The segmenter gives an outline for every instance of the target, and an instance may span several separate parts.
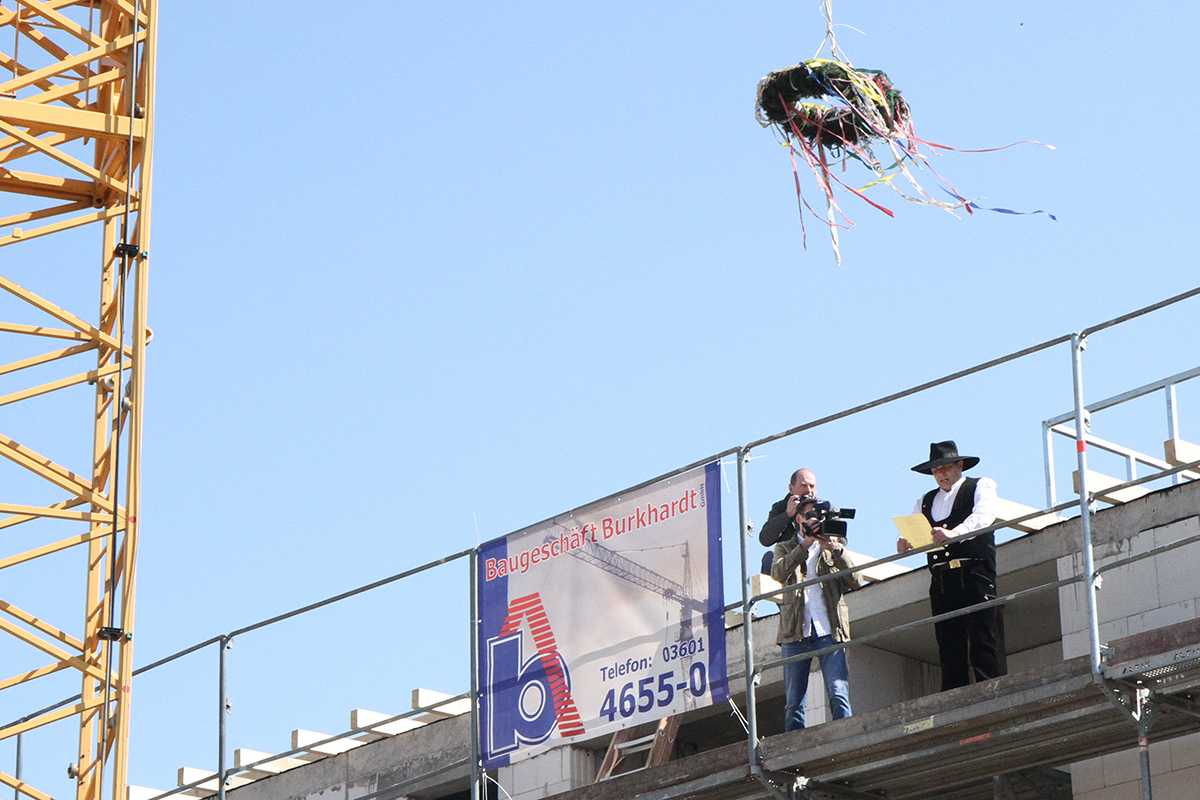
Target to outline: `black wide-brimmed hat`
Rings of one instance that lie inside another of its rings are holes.
[[[910,468],[915,472],[931,476],[933,468],[963,460],[963,470],[972,468],[980,462],[980,458],[972,456],[962,456],[958,454],[957,447],[953,439],[941,442],[931,443],[929,460]]]

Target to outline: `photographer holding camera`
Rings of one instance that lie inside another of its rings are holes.
[[[845,520],[854,517],[853,509],[840,510],[817,498],[817,479],[809,469],[799,469],[792,475],[787,496],[774,504],[759,534],[760,544],[774,547],[771,576],[786,587],[810,577],[829,574],[852,567],[845,550]],[[802,655],[849,639],[849,615],[842,593],[859,588],[861,579],[851,573],[840,578],[785,591],[779,601],[781,613],[777,641],[781,646],[783,658]],[[845,649],[837,650],[818,657],[833,720],[851,716]],[[785,731],[804,728],[807,688],[812,659],[808,658],[784,665],[785,703]]]

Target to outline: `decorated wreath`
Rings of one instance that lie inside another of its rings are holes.
[[[803,229],[805,208],[830,226],[835,258],[840,263],[838,228],[853,226],[837,204],[834,192],[836,184],[892,217],[892,211],[865,196],[866,189],[884,183],[906,200],[970,214],[981,207],[966,198],[935,171],[920,146],[945,150],[955,149],[920,139],[914,132],[910,107],[884,71],[854,68],[838,48],[833,33],[831,0],[822,0],[827,25],[826,38],[817,54],[829,43],[833,59],[817,57],[770,73],[758,82],[755,116],[762,126],[773,128],[790,151]],[[803,159],[816,178],[826,200],[826,217],[816,214],[803,197],[795,157]],[[831,161],[848,161],[859,161],[873,174],[871,181],[857,190],[844,182],[831,167]],[[940,181],[950,201],[934,198],[923,188],[912,173],[918,169],[929,172]],[[887,146],[889,158],[881,161],[871,147]],[[903,177],[912,194],[897,186],[896,177]],[[985,209],[1010,214],[1023,213],[1001,208]]]
[[[760,122],[773,124],[818,146],[837,147],[856,144],[865,139],[885,139],[887,132],[900,134],[908,123],[909,109],[900,92],[893,87],[885,72],[873,70],[857,70],[837,61],[824,59],[812,59],[788,68],[769,73],[758,85],[757,109]],[[831,106],[799,101],[804,98],[826,98],[843,101],[844,106]]]

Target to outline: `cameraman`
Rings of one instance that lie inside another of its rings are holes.
[[[774,547],[771,576],[785,587],[813,577],[851,568],[851,564],[846,555],[844,537],[823,535],[821,514],[813,510],[817,503],[817,479],[809,469],[799,469],[792,476],[787,497],[774,504],[759,534],[760,544]],[[786,589],[779,601],[781,613],[777,640],[785,659],[849,640],[849,615],[842,593],[859,588],[861,580],[853,573],[838,579],[807,586],[801,591]],[[851,716],[845,649],[838,649],[818,657],[833,720]],[[812,659],[808,658],[784,665],[785,703],[785,731],[804,728],[807,688]]]

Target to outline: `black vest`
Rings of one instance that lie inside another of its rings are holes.
[[[931,551],[927,556],[929,565],[943,564],[953,559],[981,559],[984,567],[995,574],[995,556],[994,533],[989,533],[964,541],[954,540],[941,550]],[[952,529],[963,522],[973,512],[975,492],[979,478],[967,478],[960,487],[954,501],[949,516],[939,521],[934,520],[932,516],[933,501],[939,489],[928,492],[922,499],[922,512],[932,525]]]

